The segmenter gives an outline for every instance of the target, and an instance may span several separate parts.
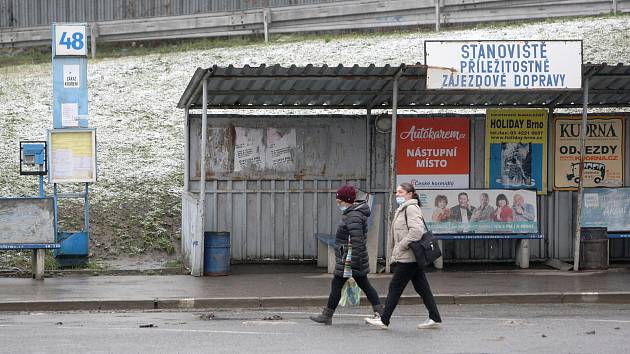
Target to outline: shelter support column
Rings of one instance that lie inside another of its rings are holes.
[[[189,186],[190,176],[189,172],[190,170],[190,157],[189,150],[190,152],[189,145],[190,141],[189,136],[190,135],[189,128],[189,108],[185,108],[184,113],[185,117],[184,124],[184,180],[184,189],[183,187],[184,192],[190,192],[190,184]]]
[[[377,266],[378,250],[382,209],[377,200],[372,205],[371,216],[372,222],[368,230],[367,239],[367,248],[369,260],[369,271],[373,274],[377,273]],[[372,169],[372,156],[371,141],[372,137],[371,130],[371,121],[372,117],[370,108],[368,108],[366,113],[366,188],[367,193],[371,193]],[[370,196],[371,199],[374,196]]]
[[[371,177],[372,179],[371,168],[372,153],[371,144],[371,111],[368,107],[366,117],[366,187],[365,187],[368,194],[371,190]]]
[[[207,88],[207,78],[204,78],[202,92],[202,129],[200,149],[200,167],[199,208],[199,214],[197,218],[199,223],[195,237],[193,241],[191,267],[192,269],[191,274],[194,276],[199,276],[203,275],[203,257],[204,237],[206,213],[205,201],[206,199],[206,158],[207,136],[207,103],[208,99]]]
[[[391,231],[391,227],[390,227],[393,215],[393,207],[395,200],[394,193],[396,186],[396,143],[397,133],[396,129],[397,123],[398,82],[398,80],[403,72],[403,68],[394,76],[392,92],[392,115],[390,141],[390,171],[390,181],[389,188],[387,188],[389,196],[385,198],[387,201],[387,216],[385,220],[385,226],[387,229],[387,240],[385,253],[386,263],[386,273],[390,273],[390,259],[393,246],[391,243],[392,235],[390,235]]]
[[[579,268],[580,241],[581,237],[581,214],[583,194],[583,180],[585,152],[586,139],[587,121],[588,99],[588,94],[589,78],[586,76],[583,83],[583,101],[582,122],[580,132],[580,147],[579,176],[576,215],[576,229],[574,243],[574,263],[573,270],[578,272]]]

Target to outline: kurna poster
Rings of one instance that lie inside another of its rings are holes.
[[[584,187],[621,187],[623,183],[624,138],[623,119],[619,117],[589,117],[587,124],[584,169]],[[579,172],[581,116],[555,117],[554,122],[554,189],[576,189],[579,181]]]
[[[409,182],[417,189],[451,189],[456,188],[463,189],[469,187],[470,154],[469,149],[469,119],[465,117],[458,118],[405,118],[397,120],[397,146],[396,157],[397,183]]]
[[[488,109],[486,119],[486,138],[485,143],[486,155],[485,184],[486,188],[499,189],[535,189],[541,194],[545,194],[547,189],[547,147],[548,111],[544,109]]]

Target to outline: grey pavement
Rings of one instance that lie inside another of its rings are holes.
[[[42,281],[25,278],[0,278],[0,311],[43,311],[205,308],[250,308],[296,306],[319,306],[324,304],[330,288],[331,276],[312,266],[247,265],[233,267],[233,275],[217,277],[194,277],[187,275],[117,276],[66,276],[49,277]],[[630,268],[613,268],[606,271],[565,272],[545,269],[518,269],[475,271],[436,271],[426,274],[440,304],[494,303],[630,303]],[[368,276],[382,298],[386,296],[391,274],[376,274]],[[420,299],[408,285],[401,303],[418,303]]]
[[[417,330],[416,325],[424,320],[427,314],[423,306],[400,306],[395,310],[389,330],[376,329],[364,323],[363,318],[371,313],[367,307],[339,308],[334,317],[332,326],[317,325],[307,318],[318,311],[316,307],[293,309],[227,309],[208,311],[162,311],[42,313],[0,313],[0,353],[66,353],[70,351],[85,353],[372,353],[627,353],[627,339],[630,334],[630,304],[504,304],[468,305],[440,305],[443,322],[442,329]]]

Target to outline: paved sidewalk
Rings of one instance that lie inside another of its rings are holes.
[[[48,277],[43,281],[21,278],[0,278],[0,311],[49,311],[202,308],[216,308],[235,307],[240,308],[317,306],[324,305],[329,291],[331,275],[322,273],[313,266],[246,265],[233,267],[233,275],[220,277],[193,277],[188,275],[120,276],[78,276]],[[443,271],[427,273],[430,283],[439,303],[566,303],[585,302],[630,303],[630,268],[614,268],[607,271],[573,272],[545,270]],[[391,274],[370,275],[371,281],[383,299],[386,295]],[[420,303],[410,284],[405,291],[402,303]]]

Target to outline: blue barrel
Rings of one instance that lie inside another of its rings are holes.
[[[230,232],[204,232],[204,275],[217,276],[230,274]]]

